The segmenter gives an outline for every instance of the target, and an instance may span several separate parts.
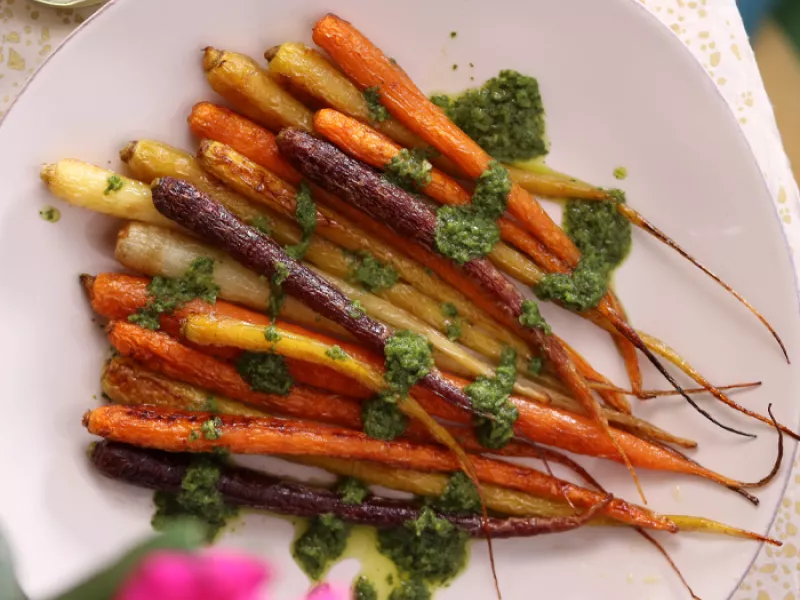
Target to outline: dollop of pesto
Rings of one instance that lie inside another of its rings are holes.
[[[275,324],[271,324],[265,328],[264,332],[264,336],[266,340],[274,344],[281,340],[281,336]]]
[[[499,228],[496,222],[505,210],[508,195],[512,185],[507,170],[494,160],[479,177],[470,204],[458,206],[442,206],[437,211],[437,222],[435,234],[435,241],[438,251],[459,264],[484,256],[489,253],[500,238]]]
[[[449,302],[446,302],[441,305],[441,310],[446,319],[445,324],[445,332],[447,336],[451,341],[455,341],[459,339],[462,333],[462,326],[458,311],[455,305]]]
[[[370,580],[363,576],[359,576],[355,582],[353,588],[353,596],[354,600],[376,600],[379,598],[375,587]]]
[[[453,98],[446,96],[434,96],[431,100],[445,111],[449,118],[471,138],[495,159],[508,162],[528,160],[546,154],[548,150],[545,138],[545,113],[537,79],[512,70],[503,70],[498,75],[485,82],[480,88],[468,90]]]
[[[410,150],[404,148],[387,163],[384,168],[384,177],[389,181],[410,192],[416,192],[421,190],[431,182],[432,164],[426,159],[427,151],[418,148]]]
[[[392,392],[400,396],[405,396],[413,385],[418,381],[429,374],[434,364],[431,344],[425,337],[409,330],[401,330],[395,332],[386,342],[384,347],[385,365],[385,378]]]
[[[409,581],[416,579],[439,585],[453,578],[464,565],[467,557],[467,547],[468,535],[447,520],[440,517],[429,507],[422,507],[418,519],[407,521],[401,527],[378,530],[378,549],[396,564],[404,579]]]
[[[250,387],[254,391],[287,396],[294,382],[290,374],[283,355],[269,353],[243,352],[236,362],[237,371]]]
[[[533,288],[539,299],[557,301],[569,309],[581,312],[597,306],[606,293],[614,270],[620,265],[629,252],[632,244],[631,223],[617,211],[617,204],[625,201],[624,193],[619,190],[611,190],[612,199],[606,202],[570,200],[565,209],[563,228],[582,253],[580,261],[571,274],[548,274]]]
[[[551,333],[551,328],[542,315],[541,315],[538,304],[532,300],[525,300],[522,304],[522,312],[519,318],[519,322],[526,327],[539,329],[548,335]]]
[[[334,345],[325,351],[326,356],[336,361],[344,361],[349,359],[349,355],[338,345]]]
[[[59,221],[61,216],[59,209],[51,206],[47,206],[39,211],[40,218],[48,222],[55,223]]]
[[[220,288],[214,281],[214,260],[208,257],[198,257],[191,264],[182,277],[172,278],[157,276],[153,278],[147,287],[148,299],[147,304],[136,312],[127,318],[130,322],[149,329],[156,330],[160,329],[160,314],[171,314],[186,303],[199,298],[214,305]]]
[[[204,438],[211,441],[220,439],[223,435],[222,426],[222,420],[218,417],[213,417],[204,422],[201,427],[201,432]]]
[[[366,311],[365,311],[363,306],[359,300],[353,300],[350,305],[347,311],[348,315],[352,318],[358,318],[364,315]]]
[[[211,542],[230,519],[238,515],[238,508],[225,503],[222,494],[216,489],[221,475],[221,466],[219,462],[204,456],[198,456],[191,463],[182,479],[180,492],[174,493],[160,491],[155,493],[154,500],[156,512],[152,519],[152,526],[157,530],[162,530],[174,520],[188,517],[199,520],[207,526],[207,541]]]
[[[398,437],[404,433],[408,425],[408,417],[399,410],[394,396],[383,394],[364,402],[362,408],[362,420],[364,433],[374,439],[390,441]]]
[[[627,168],[623,166],[619,166],[614,169],[613,174],[615,178],[619,180],[623,180],[627,178],[628,174]]]
[[[481,512],[481,503],[478,491],[474,483],[462,472],[457,472],[450,475],[447,485],[441,495],[437,498],[433,500],[432,505],[438,510],[444,513],[463,514],[476,514]]]
[[[301,242],[297,244],[288,246],[285,249],[288,255],[296,260],[301,260],[305,255],[316,227],[317,221],[317,213],[316,204],[311,193],[311,190],[305,182],[301,182],[295,198],[296,204],[295,213],[296,221],[300,225],[302,234]]]
[[[346,477],[341,479],[337,486],[337,492],[345,504],[356,505],[360,505],[371,493],[368,487],[361,481],[353,477]]]
[[[430,600],[432,597],[432,593],[424,581],[418,578],[401,580],[398,587],[394,588],[389,596],[389,600]]]
[[[294,542],[293,553],[300,566],[312,580],[319,580],[332,562],[339,558],[344,551],[352,528],[340,519],[331,514],[324,514],[310,519],[308,529]]]
[[[107,182],[107,186],[103,193],[106,195],[110,194],[112,192],[116,192],[120,190],[124,187],[124,180],[118,175],[115,174],[108,177]]]
[[[345,253],[350,265],[349,279],[360,285],[366,290],[372,293],[388,289],[395,285],[400,277],[397,272],[391,265],[382,263],[368,252],[363,251]]]
[[[527,372],[532,375],[537,376],[541,374],[542,369],[544,365],[544,361],[542,357],[534,356],[530,360],[527,366]]]
[[[270,280],[269,314],[274,321],[279,315],[285,298],[282,285],[289,276],[288,266],[283,262],[276,262],[273,274]]]
[[[493,378],[480,376],[464,390],[471,401],[473,406],[481,412],[492,415],[494,420],[478,416],[474,417],[475,432],[479,442],[482,446],[492,449],[503,448],[513,436],[513,427],[519,415],[518,410],[510,401],[510,397],[516,378],[516,351],[510,347],[505,347],[502,352],[500,362]]]
[[[267,217],[263,215],[258,215],[251,218],[248,222],[249,225],[257,230],[263,234],[269,236],[271,232],[272,228],[272,224],[271,220]]]
[[[370,122],[377,123],[387,120],[390,116],[388,111],[382,103],[379,88],[377,86],[366,88],[363,92],[363,96],[368,108]]]

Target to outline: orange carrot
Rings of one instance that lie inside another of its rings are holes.
[[[209,452],[218,447],[240,454],[271,454],[313,456],[330,456],[379,462],[399,467],[442,472],[460,471],[459,462],[449,451],[432,446],[403,441],[387,442],[373,439],[360,432],[303,422],[251,417],[240,417],[207,413],[178,413],[140,407],[118,406],[104,406],[85,413],[83,423],[90,433],[115,441],[175,452]],[[596,504],[603,495],[549,476],[534,469],[472,455],[471,459],[481,481],[553,499],[563,499],[565,493],[574,505],[584,507]],[[678,529],[669,519],[615,498],[603,513],[620,521],[650,528],[674,532]],[[208,419],[215,419],[216,436],[196,435]]]
[[[360,89],[376,87],[382,103],[392,115],[450,160],[470,178],[477,179],[488,167],[492,158],[451,121],[441,109],[433,104],[402,69],[392,61],[351,24],[330,13],[315,24],[313,32],[313,41],[325,50]],[[576,266],[581,254],[572,241],[551,219],[540,204],[518,185],[514,184],[508,198],[508,207],[511,213],[557,256],[571,267]]]
[[[208,102],[201,102],[194,105],[188,119],[190,129],[197,137],[213,139],[231,146],[248,158],[275,173],[283,179],[295,184],[301,182],[301,176],[279,153],[274,135],[269,131],[235,112]]]
[[[111,273],[103,273],[94,278],[83,276],[82,282],[95,312],[111,320],[125,320],[148,302],[147,278]],[[304,361],[287,359],[286,363],[294,380],[299,383],[309,385],[328,391],[362,399],[371,397],[372,393],[361,385],[329,368]],[[238,319],[266,327],[271,324],[269,317],[220,300],[214,306],[199,300],[195,300],[177,309],[172,315],[166,314],[161,316],[162,329],[173,337],[180,338],[180,321],[191,314],[206,314],[212,312],[219,315]],[[342,342],[282,321],[279,325],[285,329],[327,341],[332,345]],[[241,352],[215,348],[212,353],[216,356],[228,360],[236,359]],[[195,347],[186,341],[189,347]]]

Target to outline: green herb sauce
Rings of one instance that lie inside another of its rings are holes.
[[[540,312],[538,304],[532,300],[525,300],[522,305],[522,313],[519,318],[519,322],[526,327],[539,329],[548,335],[551,333],[551,329]]]
[[[441,310],[446,319],[445,324],[445,332],[448,338],[452,341],[456,341],[461,337],[462,331],[462,325],[457,308],[452,303],[446,302],[441,305]]]
[[[400,582],[399,586],[395,588],[389,596],[389,600],[429,600],[433,597],[430,590],[423,580],[416,578],[411,579],[405,579]]]
[[[400,396],[405,396],[413,385],[421,379],[427,376],[434,364],[431,344],[426,338],[419,334],[408,330],[401,330],[394,333],[387,341],[384,347],[385,365],[385,378],[392,392]]]
[[[277,262],[272,276],[270,280],[270,290],[269,313],[272,319],[277,319],[284,301],[284,293],[282,289],[282,285],[289,276],[288,266],[282,262]]]
[[[230,519],[238,515],[238,508],[226,504],[217,488],[221,473],[221,466],[219,462],[204,456],[199,456],[192,461],[181,482],[181,492],[173,493],[159,491],[154,494],[154,501],[157,509],[152,521],[152,526],[157,530],[163,530],[174,520],[189,517],[199,520],[207,526],[207,541],[211,542]]]
[[[359,318],[365,314],[365,311],[360,301],[358,300],[353,300],[348,308],[348,315],[352,318]]]
[[[446,487],[440,496],[432,501],[432,504],[436,509],[446,513],[461,514],[477,514],[481,512],[481,503],[478,491],[474,483],[461,471],[451,474]]]
[[[339,558],[344,551],[351,531],[351,526],[331,514],[324,514],[310,520],[308,528],[294,543],[293,553],[301,568],[314,580],[319,580],[332,562]]]
[[[287,396],[294,382],[290,374],[283,356],[277,354],[265,353],[245,352],[236,360],[236,367],[238,372],[250,387],[254,391]]]
[[[201,433],[205,439],[211,441],[220,439],[224,434],[221,429],[222,421],[218,416],[205,421],[201,427]]]
[[[264,336],[266,340],[274,344],[281,340],[281,336],[279,332],[278,332],[277,328],[273,323],[265,328],[264,332]]]
[[[495,77],[490,79],[479,88],[468,90],[454,98],[446,96],[435,96],[430,99],[443,109],[453,122],[495,159],[507,162],[528,160],[546,154],[548,150],[545,138],[545,113],[537,80],[512,70],[503,70]]]
[[[217,413],[219,412],[219,405],[217,399],[213,396],[209,395],[207,398],[202,410],[206,412]]]
[[[540,299],[557,301],[569,309],[581,312],[596,307],[607,292],[614,269],[618,267],[629,253],[632,243],[631,223],[617,211],[617,204],[625,201],[624,193],[618,190],[612,190],[613,199],[606,202],[570,200],[565,209],[563,228],[582,253],[580,261],[571,274],[547,274],[533,290]]]
[[[115,174],[108,177],[107,182],[107,186],[103,193],[106,195],[110,194],[112,192],[116,192],[122,189],[124,185],[123,179],[119,176]]]
[[[297,244],[288,246],[285,249],[288,255],[296,260],[301,260],[305,255],[316,227],[317,219],[317,209],[309,187],[305,182],[302,182],[295,197],[296,203],[295,215],[297,223],[300,225],[302,234],[301,242]]]
[[[392,183],[410,192],[416,192],[421,190],[431,182],[432,164],[426,159],[427,151],[419,148],[409,150],[404,148],[384,166],[384,177]]]
[[[59,221],[61,217],[61,212],[56,208],[51,206],[47,206],[40,210],[39,213],[40,218],[48,222],[55,223]]]
[[[357,479],[352,477],[344,477],[339,483],[337,487],[337,492],[345,504],[356,505],[360,505],[371,493],[369,489],[364,483]]]
[[[535,356],[530,358],[530,360],[527,366],[527,372],[532,375],[536,376],[540,375],[544,364],[543,358]]]
[[[350,359],[349,355],[344,352],[340,346],[334,345],[325,351],[326,356],[336,361],[344,361]]]
[[[507,198],[512,186],[508,172],[497,161],[492,161],[487,169],[478,177],[471,204],[459,206],[442,206],[437,211],[437,220],[435,240],[438,251],[443,255],[461,264],[488,254],[500,238],[499,228],[496,222],[505,210]]]
[[[404,433],[408,425],[408,417],[401,412],[392,396],[384,394],[364,402],[362,408],[362,420],[364,433],[374,439],[390,441],[398,437]]]
[[[615,178],[619,180],[623,180],[627,178],[628,174],[627,168],[623,166],[619,166],[614,169],[613,174]]]
[[[374,123],[382,122],[388,119],[389,115],[388,111],[381,102],[381,98],[378,86],[366,88],[363,92],[363,96],[367,104],[369,115],[369,119]]]
[[[395,285],[400,277],[397,272],[391,265],[382,263],[368,252],[364,251],[356,252],[345,252],[350,264],[349,279],[363,287],[366,290],[373,293],[388,289]]]
[[[468,535],[445,519],[437,516],[435,512],[427,507],[423,507],[417,519],[405,522],[403,526],[389,529],[379,529],[378,534],[378,550],[395,562],[405,581],[422,581],[435,585],[445,583],[454,577],[466,563]],[[415,596],[398,596],[402,598]]]
[[[507,444],[513,436],[513,427],[519,415],[517,408],[510,402],[510,398],[516,378],[516,351],[510,347],[504,347],[501,356],[501,360],[494,377],[488,377],[480,376],[464,390],[475,408],[482,412],[493,415],[494,420],[478,416],[474,418],[475,432],[479,442],[486,448],[494,449],[501,448]]]
[[[146,305],[128,318],[130,322],[152,330],[158,330],[160,326],[160,314],[171,314],[186,303],[199,298],[214,305],[219,291],[219,286],[215,283],[213,274],[214,264],[213,259],[206,257],[199,257],[193,261],[183,276],[179,278],[171,278],[155,276],[147,286],[148,300]]]
[[[353,588],[353,600],[378,600],[378,595],[374,585],[365,576],[360,576],[356,581]]]
[[[258,215],[250,219],[248,223],[249,225],[265,235],[270,236],[272,228],[272,224],[271,220],[267,217],[262,215]]]

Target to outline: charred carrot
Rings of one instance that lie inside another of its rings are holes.
[[[149,281],[145,278],[113,273],[104,273],[96,277],[82,276],[81,281],[88,295],[94,311],[110,320],[124,320],[146,306],[149,297],[147,288]],[[170,314],[162,314],[160,318],[163,331],[174,337],[180,337],[181,321],[191,315],[213,313],[220,316],[238,319],[266,328],[273,322],[268,316],[245,309],[224,301],[219,300],[213,305],[201,300],[194,300]],[[362,399],[370,397],[371,393],[361,385],[331,369],[301,360],[287,359],[286,363],[291,376],[296,382],[312,386],[331,392]],[[279,320],[280,326],[289,331],[301,332],[305,335],[327,340],[332,345],[342,342]],[[224,358],[235,359],[239,353],[227,353]]]
[[[222,468],[216,488],[228,504],[273,512],[279,514],[307,517],[330,513],[349,523],[384,527],[400,527],[407,521],[419,518],[423,506],[407,501],[392,500],[372,495],[357,504],[346,503],[336,491],[291,481],[285,481],[252,469],[227,465]],[[170,492],[178,491],[189,467],[192,456],[140,448],[114,442],[103,441],[91,449],[91,459],[96,468],[105,476],[152,489]],[[439,514],[472,537],[479,538],[489,535],[496,538],[530,537],[541,534],[562,532],[577,528],[587,523],[608,505],[613,497],[609,496],[579,515],[547,517],[490,517],[484,523],[478,515]]]
[[[184,414],[139,407],[105,406],[87,412],[82,420],[89,433],[114,441],[173,452],[209,452],[218,446],[237,454],[271,454],[349,458],[432,471],[450,472],[459,471],[459,462],[450,452],[432,446],[401,441],[386,442],[370,438],[364,434],[344,429],[301,422],[198,413]],[[603,500],[603,495],[551,477],[534,469],[472,455],[472,461],[481,481],[560,500],[564,491],[576,506],[589,507]],[[615,519],[649,528],[674,532],[678,529],[671,521],[651,511],[614,498],[602,513]],[[199,431],[210,418],[215,428],[214,435],[205,436]]]

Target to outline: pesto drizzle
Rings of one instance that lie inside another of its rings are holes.
[[[199,298],[214,305],[220,288],[214,281],[213,271],[214,267],[214,260],[208,257],[197,257],[191,264],[182,277],[172,278],[157,276],[153,278],[147,287],[148,301],[146,305],[128,317],[129,322],[153,330],[160,330],[160,315],[165,314],[170,314],[192,300]]]
[[[538,304],[532,300],[525,300],[522,304],[522,312],[519,318],[519,322],[526,327],[540,329],[548,336],[551,332],[551,328],[542,315],[541,315]]]
[[[364,433],[374,439],[390,441],[397,438],[404,433],[408,425],[409,420],[407,416],[401,412],[397,405],[397,397],[390,394],[380,394],[362,404],[362,420]]]
[[[309,187],[305,182],[301,182],[295,198],[296,204],[295,213],[296,221],[300,225],[302,233],[301,243],[287,246],[285,250],[288,255],[296,260],[301,260],[305,255],[316,227],[317,221],[317,211],[315,203]]]
[[[431,501],[431,505],[437,510],[446,513],[463,515],[468,514],[479,514],[481,511],[481,502],[479,493],[474,483],[463,472],[459,471],[454,473],[449,477],[447,485],[441,495]]]
[[[500,238],[499,228],[496,222],[505,211],[507,198],[512,186],[507,170],[496,161],[492,161],[487,169],[478,177],[471,204],[456,206],[442,206],[437,211],[437,221],[435,235],[436,246],[441,254],[461,264],[488,254]]]
[[[410,150],[404,148],[384,166],[384,177],[390,182],[412,193],[421,190],[431,182],[432,164],[426,159],[428,152],[424,149],[417,148]]]
[[[290,374],[284,357],[278,354],[266,353],[243,352],[236,362],[236,369],[253,391],[287,396],[294,382]]]
[[[351,530],[351,526],[340,519],[331,514],[324,514],[311,519],[307,530],[295,541],[293,551],[295,557],[302,569],[314,580],[319,580],[328,568],[330,564],[341,556],[345,549]]]
[[[336,492],[340,495],[343,503],[351,505],[360,505],[371,493],[368,487],[361,481],[353,477],[344,477],[338,484]]]
[[[180,492],[174,493],[159,491],[154,494],[154,501],[157,510],[152,519],[152,526],[157,530],[163,530],[174,520],[188,517],[199,520],[207,526],[207,541],[211,542],[230,519],[238,515],[238,508],[225,503],[222,494],[216,489],[221,475],[221,466],[219,462],[208,457],[200,455],[192,461],[182,479]]]
[[[285,297],[281,286],[285,282],[289,275],[288,266],[283,262],[276,262],[274,272],[270,280],[270,289],[269,312],[270,316],[274,321],[279,316]]]
[[[350,265],[349,279],[357,283],[366,290],[373,293],[388,289],[395,285],[399,278],[399,274],[391,265],[382,263],[373,256],[367,251],[360,250],[356,252],[345,251],[345,255],[349,261]]]
[[[118,175],[114,174],[109,176],[107,180],[107,186],[103,193],[108,196],[111,192],[116,192],[122,189],[124,185],[124,180]]]
[[[389,115],[388,111],[381,102],[381,96],[378,86],[365,88],[362,95],[367,104],[370,122],[377,123],[382,122],[388,119]]]
[[[456,341],[461,337],[462,331],[462,326],[458,311],[455,305],[449,302],[446,302],[441,305],[441,310],[446,319],[445,322],[445,332],[448,338],[452,341]]]
[[[581,312],[596,307],[607,292],[613,273],[629,253],[632,243],[631,223],[617,211],[617,204],[626,202],[622,190],[611,190],[613,199],[606,202],[570,200],[565,207],[563,228],[582,253],[580,261],[571,274],[547,274],[533,290],[540,299],[557,301],[569,309]]]
[[[353,588],[353,600],[377,600],[378,596],[375,587],[370,580],[363,576],[359,576],[355,582]]]
[[[513,436],[513,427],[519,415],[517,408],[510,402],[510,398],[516,378],[516,351],[510,347],[504,347],[501,356],[501,360],[494,377],[480,376],[464,390],[478,411],[492,415],[494,420],[478,416],[473,417],[476,435],[480,444],[486,448],[495,449],[501,448],[507,444]]]

